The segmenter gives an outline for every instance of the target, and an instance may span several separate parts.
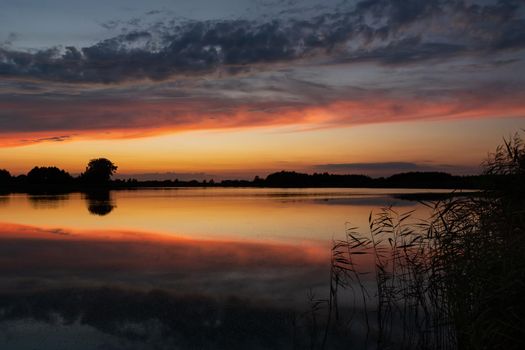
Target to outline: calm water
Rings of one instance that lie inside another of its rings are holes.
[[[301,348],[308,345],[309,321],[303,314],[312,304],[312,299],[326,298],[328,291],[331,240],[343,237],[348,222],[366,231],[369,212],[391,204],[401,211],[416,210],[416,216],[427,217],[428,210],[416,202],[397,199],[394,194],[419,192],[415,190],[355,189],[208,189],[155,189],[85,194],[76,193],[59,196],[14,194],[0,197],[0,349],[260,349]],[[340,348],[349,340],[341,338],[330,343],[331,348]]]

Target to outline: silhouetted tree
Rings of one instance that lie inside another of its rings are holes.
[[[12,180],[12,177],[8,170],[2,169],[0,169],[0,186],[6,186],[10,184]]]
[[[252,181],[255,186],[263,186],[264,184],[264,180],[259,177],[260,176],[255,176],[253,180],[254,181]]]
[[[255,185],[262,184],[271,187],[369,187],[373,185],[373,181],[370,177],[362,175],[341,175],[324,173],[320,174],[316,173],[312,175],[294,172],[284,171],[273,173],[268,175],[265,180],[261,180],[256,177],[253,182]]]
[[[117,170],[117,166],[109,160],[105,158],[98,158],[96,159],[92,159],[88,164],[85,171],[81,176],[81,179],[85,182],[93,184],[106,184],[110,181],[111,177]]]
[[[273,173],[268,175],[265,180],[267,185],[271,187],[308,187],[312,183],[310,176],[307,174],[299,173],[292,171],[284,171]]]
[[[46,185],[63,185],[71,183],[73,179],[71,175],[67,172],[63,170],[56,167],[34,167],[27,175],[26,179],[27,183],[31,184]]]

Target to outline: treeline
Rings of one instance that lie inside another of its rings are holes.
[[[441,172],[412,172],[396,174],[389,177],[374,178],[363,175],[343,175],[324,173],[307,174],[290,171],[280,171],[269,175],[265,178],[256,177],[252,180],[225,180],[218,182],[204,180],[200,182],[195,180],[189,181],[170,180],[158,181],[116,180],[112,183],[117,187],[139,186],[144,187],[172,187],[176,186],[189,187],[259,187],[282,188],[305,188],[309,187],[326,188],[416,188],[441,189],[475,189],[486,188],[487,184],[494,183],[485,175],[457,176]]]
[[[343,175],[324,173],[305,174],[301,173],[281,171],[281,172],[270,174],[263,182],[265,186],[272,187],[358,187],[381,188],[414,188],[473,189],[481,188],[487,182],[484,176],[456,176],[442,172],[411,172],[396,174],[389,177],[372,178],[364,175]]]
[[[329,188],[339,187],[354,188],[417,188],[450,189],[475,189],[486,188],[488,183],[495,183],[494,179],[489,179],[487,175],[457,176],[442,172],[412,172],[396,174],[388,177],[373,178],[365,175],[343,175],[324,173],[307,174],[290,171],[282,171],[270,174],[265,178],[256,177],[252,180],[225,180],[218,182],[211,180],[199,181],[195,180],[187,181],[174,180],[154,181],[139,181],[135,179],[115,180],[110,180],[117,168],[112,162],[104,158],[90,160],[85,172],[76,177],[63,170],[56,167],[35,167],[25,175],[12,176],[7,170],[0,169],[0,188],[4,191],[25,191],[52,190],[71,191],[95,188],[118,189],[146,187],[249,187],[304,188],[308,187]]]
[[[11,175],[10,172],[4,169],[0,169],[0,188],[3,192],[14,191],[65,191],[63,192],[85,189],[95,189],[99,188],[110,189],[114,186],[111,180],[112,175],[116,172],[117,168],[111,161],[105,158],[99,158],[90,160],[84,172],[77,176],[73,176],[66,171],[54,166],[34,167],[26,174],[15,176]]]

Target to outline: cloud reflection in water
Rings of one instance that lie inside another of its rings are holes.
[[[290,245],[269,242],[196,240],[165,235],[134,232],[92,232],[39,228],[3,223],[0,232],[0,324],[11,331],[0,332],[0,344],[6,345],[10,334],[17,348],[24,348],[23,341],[43,346],[35,329],[50,327],[50,333],[76,334],[80,343],[90,344],[94,348],[102,346],[113,349],[172,348],[228,349],[259,348],[280,349],[307,346],[308,321],[302,313],[308,306],[307,291],[311,289],[326,290],[325,285],[328,275],[329,252],[319,247],[306,244]]]

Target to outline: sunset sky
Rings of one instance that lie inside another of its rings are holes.
[[[82,171],[90,158],[107,157],[117,164],[121,175],[161,174],[176,177],[248,178],[284,169],[309,172],[362,173],[376,176],[405,171],[441,170],[457,174],[478,173],[481,161],[506,137],[525,127],[525,5],[524,1],[386,0],[292,0],[284,1],[262,0],[113,0],[0,0],[0,166],[16,174],[25,173],[36,165],[61,167],[74,174]]]

